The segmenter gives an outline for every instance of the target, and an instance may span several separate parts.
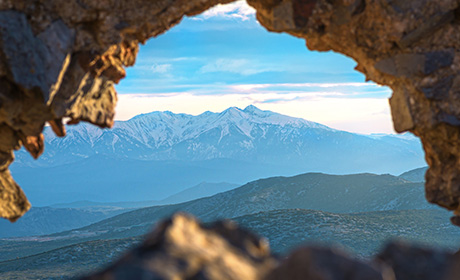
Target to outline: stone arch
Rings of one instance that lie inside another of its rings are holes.
[[[0,3],[0,216],[14,222],[31,207],[26,197],[9,173],[8,167],[14,158],[13,151],[23,145],[35,158],[39,157],[43,150],[43,127],[48,122],[58,136],[66,136],[62,118],[70,118],[70,123],[85,121],[101,127],[112,127],[117,97],[113,85],[125,76],[124,67],[134,65],[139,44],[166,31],[179,22],[183,16],[196,15],[217,4],[229,3],[234,0],[99,0],[45,1],[5,0]],[[285,32],[297,37],[306,39],[308,48],[312,50],[341,52],[357,61],[356,70],[365,74],[367,79],[389,87],[394,91],[390,102],[395,129],[399,132],[409,131],[421,138],[429,167],[426,176],[426,195],[428,200],[460,214],[460,80],[457,75],[460,70],[460,28],[458,18],[458,0],[430,1],[426,0],[247,0],[257,11],[257,20],[271,32]],[[460,224],[460,215],[451,219],[456,224]]]

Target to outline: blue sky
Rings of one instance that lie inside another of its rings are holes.
[[[227,5],[220,5],[197,17],[185,18],[181,23],[164,34],[150,40],[141,47],[135,66],[127,69],[127,76],[116,88],[119,94],[116,119],[124,120],[141,113],[168,110],[177,113],[199,114],[205,111],[221,111],[231,106],[243,108],[252,104],[262,109],[269,110],[322,123],[338,129],[363,133],[393,133],[388,102],[391,92],[388,88],[364,82],[364,76],[352,69],[357,65],[353,60],[341,55],[331,52],[322,53],[309,51],[305,45],[305,41],[286,34],[269,33],[255,21],[254,11],[243,1]]]

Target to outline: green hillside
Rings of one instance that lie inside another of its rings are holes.
[[[121,256],[123,252],[132,247],[142,239],[140,238],[129,238],[117,240],[102,240],[86,242],[65,247],[28,257],[15,259],[10,261],[0,262],[0,279],[67,279],[93,271],[101,268],[109,262]]]
[[[13,223],[3,219],[0,219],[0,238],[9,237],[16,237],[51,234],[52,233],[79,228],[117,215],[132,210],[115,207],[96,207],[84,209],[71,209],[69,208],[57,209],[49,207],[34,207],[22,217],[17,222]]]
[[[350,214],[339,214],[299,209],[277,210],[253,214],[235,218],[240,225],[268,238],[273,252],[284,253],[295,247],[307,242],[318,242],[329,245],[333,244],[341,246],[359,256],[366,257],[373,255],[390,239],[404,239],[434,247],[440,247],[456,251],[460,246],[460,229],[449,222],[450,212],[443,210],[414,210],[386,211]]]
[[[371,212],[389,210],[431,209],[435,207],[426,202],[424,197],[423,184],[419,183],[412,183],[400,178],[389,175],[358,174],[354,175],[329,175],[317,173],[310,173],[291,177],[276,177],[254,181],[236,189],[209,197],[180,204],[150,207],[136,210],[119,215],[82,228],[50,235],[31,238],[0,240],[0,260],[4,260],[36,254],[78,243],[94,240],[117,239],[142,235],[149,231],[158,220],[165,218],[178,211],[184,211],[193,214],[206,222],[221,218],[231,218],[263,212],[284,209],[306,209],[336,213]],[[443,223],[449,221],[447,217],[438,221]]]
[[[77,230],[79,233],[96,234],[103,238],[121,238],[143,234],[158,220],[169,216],[174,212],[183,211],[193,214],[205,221],[210,221],[221,218],[231,218],[266,211],[282,209],[307,209],[338,213],[350,213],[392,210],[432,209],[436,207],[425,201],[423,183],[412,183],[394,176],[388,175],[359,174],[353,175],[329,175],[318,173],[310,173],[291,177],[276,177],[254,181],[236,189],[209,197],[180,204],[150,207],[136,210],[113,217]],[[58,236],[74,235],[71,231],[55,235]]]
[[[454,250],[460,246],[460,229],[450,224],[447,211],[430,209],[424,210],[412,210],[386,211],[350,214],[337,214],[318,211],[298,209],[286,209],[258,213],[234,218],[240,225],[266,237],[269,241],[272,249],[275,253],[285,253],[292,248],[308,242],[317,242],[328,245],[338,245],[364,258],[374,254],[390,238],[402,238],[437,247],[441,247]],[[46,279],[54,277],[61,279],[89,272],[104,265],[120,255],[122,251],[136,244],[142,238],[128,238],[124,239],[91,241],[64,247],[37,255],[16,259],[0,263],[0,279]],[[33,243],[24,244],[24,248],[33,246]]]
[[[419,168],[412,170],[408,171],[400,175],[399,177],[412,182],[425,182],[425,174],[428,168],[429,167],[421,167],[423,168]]]

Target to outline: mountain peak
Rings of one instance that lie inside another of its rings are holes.
[[[231,107],[230,107],[223,111],[224,112],[238,112],[242,111],[240,108],[233,106]]]
[[[235,117],[239,119],[240,118],[244,118],[243,114],[245,113],[239,108],[237,107],[229,107],[229,108],[221,112],[220,115],[224,116]]]
[[[243,111],[248,112],[256,112],[263,111],[261,110],[255,106],[254,105],[250,105],[246,107]]]

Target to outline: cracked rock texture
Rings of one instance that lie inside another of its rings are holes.
[[[317,247],[307,247],[299,249],[286,258],[279,259],[271,255],[266,241],[240,228],[231,221],[218,222],[209,226],[204,226],[192,217],[184,214],[176,214],[170,219],[159,224],[140,246],[132,250],[105,270],[82,279],[86,280],[123,279],[142,279],[146,280],[163,279],[209,279],[282,280],[286,279],[295,280],[426,280],[457,280],[460,264],[460,257],[448,253],[420,248],[400,243],[391,243],[375,258],[367,263],[349,257],[346,253],[333,249]]]

